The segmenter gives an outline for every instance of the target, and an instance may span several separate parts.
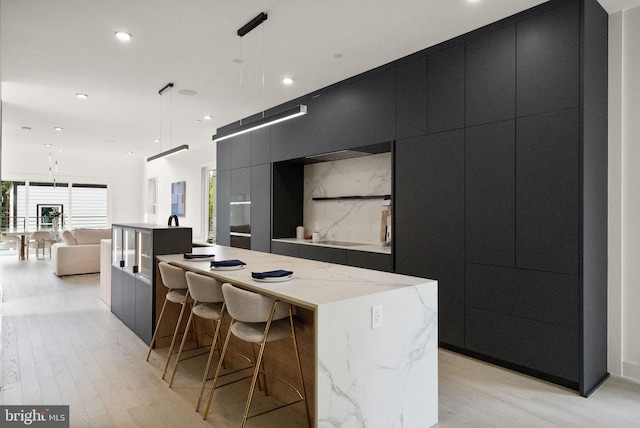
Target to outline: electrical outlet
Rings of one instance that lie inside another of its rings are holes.
[[[382,326],[382,305],[376,305],[371,307],[371,319],[372,329],[374,329]]]

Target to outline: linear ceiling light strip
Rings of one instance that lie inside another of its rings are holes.
[[[249,132],[268,126],[301,116],[307,113],[307,109],[306,105],[299,105],[295,107],[270,116],[264,117],[260,119],[238,127],[230,134],[219,136],[217,134],[212,137],[212,141],[220,141],[240,135]]]
[[[184,144],[176,147],[166,151],[147,158],[147,162],[170,155],[183,150],[188,150],[190,145]]]

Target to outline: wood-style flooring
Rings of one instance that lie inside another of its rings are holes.
[[[182,363],[173,388],[160,378],[165,355],[162,350],[154,351],[149,362],[145,361],[147,346],[116,318],[99,298],[99,274],[58,278],[52,272],[49,259],[19,261],[15,255],[0,255],[0,404],[69,404],[72,427],[220,427],[239,426],[248,384],[241,382],[216,392],[212,413],[206,422],[194,409],[205,357],[190,358]],[[439,350],[439,427],[640,427],[640,385],[612,377],[589,398],[580,397],[573,391],[447,351]],[[249,420],[249,427],[289,427],[306,426],[300,412],[288,408]],[[258,397],[255,406],[268,406],[269,397]]]

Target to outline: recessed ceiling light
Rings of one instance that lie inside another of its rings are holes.
[[[127,155],[132,155],[134,152],[133,151],[129,151],[128,150]]]
[[[282,79],[282,83],[286,85],[292,85],[293,83],[293,79],[289,77],[286,77]]]
[[[80,99],[84,99],[88,98],[88,95],[83,93],[76,93],[75,96]]]
[[[156,143],[160,143],[160,139],[153,139],[153,142]]]
[[[131,34],[123,31],[116,31],[115,34],[116,38],[122,41],[128,41],[132,38]]]
[[[61,127],[54,127],[54,130],[57,131],[61,131],[64,129]]]
[[[212,116],[210,115],[203,115],[203,119],[207,120],[211,120],[212,118]]]
[[[197,94],[197,92],[193,90],[187,89],[180,89],[178,92],[179,94],[188,96],[192,96]]]
[[[50,147],[53,145],[50,143],[45,143],[44,146],[46,147]]]

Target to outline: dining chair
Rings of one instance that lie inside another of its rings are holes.
[[[36,258],[39,259],[38,255],[41,248],[42,250],[42,261],[45,257],[45,249],[49,249],[49,255],[51,258],[51,252],[52,236],[51,231],[41,230],[39,231],[32,232],[29,238],[27,246],[27,260],[29,256],[29,248],[35,248],[36,252]]]

